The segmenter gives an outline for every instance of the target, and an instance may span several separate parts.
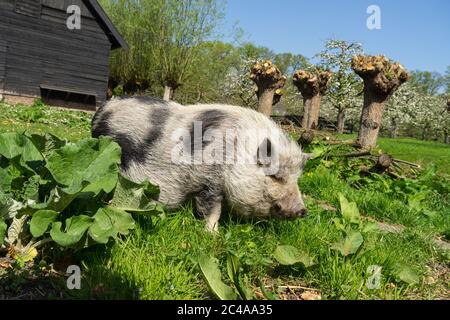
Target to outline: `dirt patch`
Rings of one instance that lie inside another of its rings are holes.
[[[321,292],[317,289],[308,287],[306,285],[302,285],[298,280],[288,278],[282,279],[264,278],[262,281],[262,285],[264,286],[265,290],[269,292],[273,295],[280,300],[321,300],[322,296]],[[258,299],[268,299],[262,291],[260,287],[253,288],[253,289]]]
[[[0,300],[33,300],[62,299],[66,298],[64,292],[65,277],[48,267],[39,268],[31,263],[19,267],[14,260],[7,258],[0,258]]]

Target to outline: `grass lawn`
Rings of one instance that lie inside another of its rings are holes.
[[[307,218],[294,221],[244,221],[228,216],[221,218],[219,235],[214,236],[204,232],[204,222],[195,216],[190,203],[177,212],[155,217],[135,216],[137,227],[130,235],[113,244],[95,246],[69,254],[82,268],[83,279],[81,290],[72,290],[65,295],[74,298],[188,299],[209,299],[213,297],[201,275],[196,259],[199,254],[207,253],[217,258],[224,282],[230,284],[227,274],[227,257],[231,254],[238,257],[242,267],[243,280],[258,297],[262,297],[261,285],[281,299],[296,299],[306,291],[319,293],[323,299],[449,299],[449,251],[436,243],[438,238],[449,240],[450,232],[450,200],[448,195],[436,189],[430,189],[419,210],[401,195],[381,184],[358,189],[341,179],[337,173],[322,164],[306,170],[299,182],[300,190],[307,195],[306,203],[310,213]],[[39,133],[50,132],[73,141],[89,136],[91,114],[79,112],[42,108],[43,113],[34,119],[27,107],[11,107],[0,103],[0,132],[28,130]],[[363,243],[357,253],[344,256],[334,248],[343,238],[342,231],[337,227],[336,218],[340,219],[339,200],[340,192],[350,201],[356,202],[362,216],[371,221],[381,222],[393,228],[392,232],[383,231],[363,232]],[[441,144],[410,139],[379,139],[380,146],[395,157],[427,165],[436,164],[440,173],[449,173],[450,147]],[[300,263],[284,267],[273,261],[272,253],[278,245],[293,245],[315,260],[314,266],[306,267]],[[375,289],[367,286],[373,266],[381,267],[380,283]]]

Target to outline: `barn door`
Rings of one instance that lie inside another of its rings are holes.
[[[5,40],[0,40],[0,94],[3,93],[4,88],[6,79],[5,80],[6,68],[6,58],[7,44]]]

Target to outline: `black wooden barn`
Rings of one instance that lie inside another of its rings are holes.
[[[48,103],[53,105],[79,107],[93,109],[106,100],[110,51],[117,48],[127,49],[127,45],[96,0],[0,0],[0,95],[8,102],[15,103],[19,102],[28,103],[39,97]],[[72,4],[81,9],[80,22],[80,29],[69,30],[66,21],[74,13],[68,9]]]

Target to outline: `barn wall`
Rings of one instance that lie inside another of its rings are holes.
[[[2,92],[4,87],[4,82],[6,67],[6,53],[7,49],[6,45],[6,41],[0,39],[0,92]]]
[[[75,92],[84,92],[97,95],[97,105],[105,100],[107,87],[109,58],[111,43],[99,25],[84,5],[81,0],[19,0],[27,2],[42,2],[39,17],[17,13],[16,6],[11,6],[11,0],[0,0],[0,40],[7,44],[6,49],[6,66],[4,74],[4,93],[17,93],[32,96],[40,96],[40,86],[45,86],[69,89]],[[66,19],[67,15],[65,9],[68,4],[77,4],[82,8],[81,30],[69,30],[66,26]],[[1,64],[2,46],[0,46],[0,80],[1,78]],[[32,6],[28,9],[32,10]]]
[[[15,11],[18,13],[31,16],[34,17],[39,17],[41,8],[40,0],[16,0],[15,3]]]

